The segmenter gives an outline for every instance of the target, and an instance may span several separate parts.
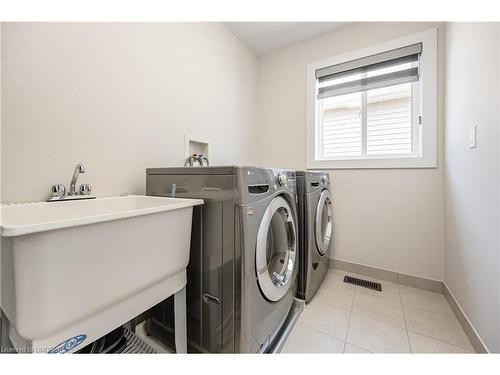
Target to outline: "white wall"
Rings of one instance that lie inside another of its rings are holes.
[[[498,221],[498,246],[499,247],[498,251],[500,255],[500,188],[498,190],[498,216],[499,214]],[[500,72],[500,23],[498,23],[498,36],[499,34],[498,43],[498,71]],[[499,303],[498,312],[498,321],[500,326],[500,286],[498,289],[498,305]],[[498,111],[498,122],[499,126],[498,137],[498,146],[500,149],[500,109]],[[498,89],[499,93],[498,98],[498,108],[500,108],[500,73],[498,75]],[[500,152],[498,152],[498,163],[499,167],[498,180],[498,186],[500,187]],[[500,256],[498,258],[498,268],[500,271]],[[499,335],[500,337],[500,331]]]
[[[499,103],[500,89],[499,26],[495,24],[449,23],[446,32],[446,142],[445,164],[446,194],[446,254],[445,281],[471,322],[490,351],[500,352],[499,303],[500,282],[499,203],[500,180],[499,171],[499,136],[500,118]],[[478,125],[478,143],[476,149],[468,149],[468,128],[473,125]]]
[[[331,172],[336,223],[334,237],[333,258],[367,265],[438,280],[443,280],[444,256],[443,157],[443,99],[444,25],[427,23],[362,23],[349,25],[304,42],[269,54],[260,58],[259,90],[259,164],[302,169],[306,168],[306,67],[309,63],[435,27],[438,32],[438,169],[359,170],[336,170]]]
[[[1,22],[0,24],[0,87],[1,89],[2,79],[2,31]],[[2,140],[1,132],[1,128],[0,131],[0,198],[2,195],[2,181],[1,170],[2,150],[2,146],[1,138]],[[0,265],[0,309],[1,307],[1,299],[2,301],[1,294],[1,279],[2,281],[1,272],[1,263]],[[2,97],[2,93],[0,89],[0,118],[1,120],[2,110],[2,103],[1,99]],[[0,345],[2,342],[2,333],[1,316],[0,319]],[[1,251],[1,243],[0,245],[0,253]]]
[[[53,183],[63,183],[68,185],[76,162],[82,162],[88,172],[80,177],[82,182],[91,183],[97,196],[125,193],[141,193],[145,192],[145,168],[157,166],[182,165],[184,157],[184,134],[210,139],[210,157],[214,164],[253,163],[251,147],[255,141],[257,58],[224,25],[216,23],[108,24],[3,23],[2,31],[2,201],[45,200]]]

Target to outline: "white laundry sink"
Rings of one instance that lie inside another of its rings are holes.
[[[186,283],[186,268],[189,258],[192,212],[193,206],[203,204],[202,200],[129,195],[91,200],[1,205],[1,233],[2,237],[1,258],[2,276],[1,306],[9,322],[9,336],[15,345],[26,343],[38,351],[49,351],[73,337],[73,345],[78,341],[76,350],[136,316],[181,289]]]

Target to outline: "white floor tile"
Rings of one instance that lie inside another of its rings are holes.
[[[397,326],[401,328],[406,328],[404,318],[403,311],[401,303],[370,295],[356,292],[353,307],[353,312],[366,317],[377,320]]]
[[[313,300],[306,306],[299,319],[299,323],[322,332],[340,340],[344,341],[346,336],[347,330],[349,323],[350,312],[345,310],[334,307],[317,300]]]
[[[348,343],[346,343],[344,353],[349,354],[370,354],[372,353],[368,351],[360,348]]]
[[[332,285],[323,283],[320,287],[314,296],[312,300],[317,300],[325,303],[332,306],[351,311],[354,296],[355,292],[355,288],[350,288],[340,287],[334,284]]]
[[[382,287],[382,291],[378,291],[362,287],[356,287],[356,291],[362,293],[384,298],[392,301],[401,302],[399,287],[399,285],[394,283],[382,280],[374,279],[369,277],[363,276],[359,276],[363,279],[380,283]]]
[[[338,270],[329,270],[322,285],[300,317],[296,328],[285,347],[284,352],[303,353],[371,353],[459,353],[473,352],[473,349],[444,296],[439,294],[400,285],[386,281],[358,275]],[[343,282],[345,275],[357,277],[382,283],[382,293]]]
[[[431,292],[409,287],[401,286],[400,288],[401,298],[403,305],[417,308],[428,311],[446,315],[451,316],[455,316],[445,297],[441,294]]]
[[[347,342],[356,346],[375,353],[409,353],[410,349],[406,330],[392,325],[368,318],[352,313],[347,340]]]
[[[425,335],[438,340],[455,345],[468,350],[472,349],[469,341],[458,321],[454,316],[449,316],[431,312],[411,307],[404,306],[404,311],[408,330]]]
[[[457,346],[445,343],[410,331],[409,334],[410,346],[413,353],[472,353],[472,351],[461,348]]]
[[[329,270],[326,275],[320,288],[326,287],[326,288],[330,287],[334,287],[346,289],[351,290],[355,290],[356,287],[354,285],[343,282],[345,276],[348,275],[356,277],[359,276],[342,271],[336,270]]]
[[[286,344],[282,352],[285,353],[342,353],[344,348],[344,342],[301,324],[297,324]]]

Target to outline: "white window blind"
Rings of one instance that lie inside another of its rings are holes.
[[[319,160],[329,160],[411,156],[418,150],[418,133],[415,128],[418,124],[415,120],[418,116],[418,95],[414,95],[414,89],[419,80],[419,70],[418,61],[422,48],[420,43],[395,50],[316,70],[318,111],[318,143],[317,156]]]

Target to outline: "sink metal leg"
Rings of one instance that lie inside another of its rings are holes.
[[[175,341],[176,353],[187,353],[187,337],[186,298],[186,288],[185,286],[180,290],[174,294],[174,308],[175,330]]]

